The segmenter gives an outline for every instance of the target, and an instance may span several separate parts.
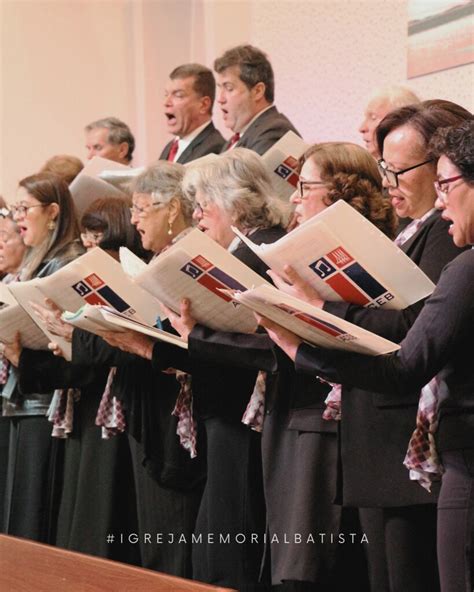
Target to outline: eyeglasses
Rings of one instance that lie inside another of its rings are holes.
[[[197,202],[195,202],[194,209],[194,214],[201,216],[205,213],[209,206],[208,202],[202,202],[204,203],[200,204]]]
[[[301,200],[302,199],[306,199],[308,196],[308,189],[310,189],[312,185],[313,186],[325,186],[326,184],[325,182],[319,181],[315,181],[299,180],[297,183],[298,190],[298,194]],[[304,189],[307,188],[306,190]]]
[[[380,173],[386,178],[388,183],[390,187],[398,188],[399,184],[398,177],[403,174],[411,170],[415,169],[433,161],[433,159],[426,160],[420,163],[407,168],[403,169],[399,171],[395,171],[388,169],[386,162],[382,159],[377,162]]]
[[[144,207],[140,207],[135,205],[132,205],[129,209],[130,213],[132,216],[134,215],[138,217],[143,217],[150,213],[152,205],[153,206],[163,206],[167,205],[162,202],[158,201],[156,201]]]
[[[50,204],[36,204],[32,205],[28,205],[30,206],[22,205],[11,205],[10,209],[13,215],[16,215],[25,216],[29,213],[30,209],[37,207],[45,207]]]
[[[98,244],[102,239],[105,233],[101,232],[93,232],[86,230],[80,234],[81,239],[83,242],[92,242],[96,244]]]
[[[463,178],[462,174],[456,176],[445,179],[437,180],[433,183],[438,197],[442,200],[446,199],[446,198],[449,193],[451,189],[448,184],[455,181]]]

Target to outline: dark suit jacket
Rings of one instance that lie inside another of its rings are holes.
[[[299,348],[296,361],[298,370],[322,375],[329,379],[366,388],[381,388],[392,396],[403,395],[406,390],[417,392],[436,374],[441,382],[439,397],[439,423],[436,435],[438,451],[474,448],[474,374],[472,366],[472,334],[474,327],[474,249],[462,253],[445,267],[438,285],[401,345],[401,351],[390,355],[374,357],[342,352],[332,352],[303,345]]]
[[[435,495],[429,494],[418,484],[409,480],[408,471],[403,465],[408,443],[416,424],[416,416],[420,390],[408,388],[394,395],[381,384],[374,384],[370,391],[350,387],[358,382],[347,381],[343,390],[340,434],[342,470],[342,491],[344,504],[362,507],[377,507],[404,506],[435,501]],[[448,223],[441,218],[439,212],[435,212],[402,248],[411,259],[436,283],[444,266],[462,252],[453,243],[448,233]],[[344,303],[325,303],[325,310],[395,342],[401,342],[423,308],[424,302],[419,302],[402,311],[370,309]]]
[[[254,151],[262,155],[289,131],[293,132],[300,135],[287,117],[281,113],[273,106],[256,119],[245,132],[236,145],[236,147],[243,147]],[[221,151],[224,152],[228,149],[229,143],[227,141]]]
[[[178,158],[176,162],[183,164],[187,163],[211,153],[219,154],[225,142],[225,140],[218,130],[216,129],[211,121],[189,145]],[[167,160],[173,141],[172,139],[165,147],[160,155],[159,160]]]

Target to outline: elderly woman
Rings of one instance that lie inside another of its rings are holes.
[[[2,281],[8,283],[18,277],[21,269],[21,265],[25,254],[26,246],[23,241],[20,232],[19,227],[13,219],[12,214],[6,207],[0,210],[0,275],[4,275]]]
[[[445,267],[435,290],[404,340],[400,351],[393,355],[374,357],[329,351],[304,345],[298,337],[265,319],[261,321],[274,341],[295,361],[298,370],[364,388],[391,393],[393,402],[405,399],[406,391],[416,393],[435,376],[422,392],[418,415],[429,424],[429,432],[435,430],[436,445],[444,471],[438,505],[438,553],[442,592],[466,592],[472,589],[474,560],[474,415],[472,403],[473,382],[471,336],[474,325],[474,251],[471,249],[459,255]],[[474,244],[474,154],[472,141],[474,124],[472,120],[457,126],[441,130],[432,140],[432,157],[439,156],[438,177],[434,182],[443,219],[449,223],[449,233],[459,248]],[[422,442],[427,442],[429,434],[427,429],[421,432]],[[425,451],[430,447],[419,444]]]
[[[220,364],[211,359],[203,362],[197,352],[191,351],[191,358],[186,352],[159,342],[155,344],[142,339],[143,346],[136,352],[151,359],[158,371],[172,366],[192,373],[193,410],[204,426],[207,446],[207,480],[196,525],[196,535],[204,539],[193,547],[193,577],[200,580],[245,590],[257,590],[265,522],[265,511],[261,470],[260,435],[240,422],[256,385],[257,370],[241,368],[237,360],[228,364]],[[281,224],[283,216],[277,201],[272,198],[273,190],[269,176],[258,156],[245,149],[236,149],[211,161],[188,169],[184,179],[185,192],[195,199],[194,217],[200,229],[259,274],[264,275],[267,268],[250,250],[237,239],[231,229],[232,224],[237,227],[255,242],[273,242],[285,234]],[[189,318],[189,305],[182,304],[183,318],[170,312],[170,317],[178,331],[187,336],[190,328],[185,326]],[[221,535],[230,539],[211,541],[207,538]]]
[[[390,591],[411,590],[418,592],[438,589],[435,548],[436,510],[436,494],[431,494],[409,479],[403,464],[407,444],[415,424],[418,393],[406,392],[403,398],[395,398],[377,388],[374,392],[346,387],[343,391],[340,436],[343,504],[362,508],[382,508],[383,528],[376,538],[385,542],[387,563],[382,565],[383,558],[369,546],[369,566],[372,577],[388,569]],[[438,279],[443,266],[459,254],[461,250],[452,244],[447,233],[447,224],[434,207],[436,193],[433,185],[436,175],[434,160],[428,149],[428,142],[436,129],[461,122],[472,117],[464,108],[446,101],[431,101],[402,108],[389,114],[381,123],[376,133],[383,158],[379,165],[393,205],[400,216],[412,217],[413,222],[395,239],[401,248],[435,283]],[[402,339],[420,312],[424,302],[417,303],[402,311],[363,308],[352,304],[324,302],[289,269],[291,285],[286,288],[282,280],[279,286],[339,316],[396,342]],[[371,429],[367,438],[367,424]]]
[[[177,418],[172,414],[180,388],[174,372],[155,372],[149,362],[123,353],[84,331],[74,330],[72,334],[73,367],[91,369],[97,372],[117,367],[110,391],[123,405],[127,424],[128,442],[134,473],[136,502],[130,500],[130,520],[136,512],[139,533],[163,533],[163,544],[151,544],[140,535],[139,544],[142,566],[183,577],[191,577],[191,552],[190,543],[205,476],[205,455],[193,460],[181,446],[176,434]],[[141,237],[142,246],[156,255],[187,232],[191,225],[192,204],[182,192],[181,183],[185,172],[182,165],[161,161],[149,167],[135,179],[132,186],[133,196],[131,221]],[[108,230],[97,224],[99,218],[104,222],[105,202],[96,212],[89,211],[83,216],[84,239],[106,248],[117,245],[110,228],[118,222],[111,220]],[[117,343],[113,333],[109,338],[110,343]],[[127,340],[127,332],[120,337]]]
[[[54,519],[51,505],[53,484],[51,471],[59,445],[50,438],[50,424],[45,416],[52,398],[52,391],[25,395],[19,393],[15,372],[11,372],[3,389],[3,415],[10,420],[10,445],[7,472],[7,488],[5,498],[5,532],[46,542],[51,540],[51,530]],[[22,239],[28,250],[22,263],[21,280],[26,280],[51,274],[83,252],[78,240],[79,231],[73,202],[66,184],[58,178],[39,174],[24,178],[19,184],[18,201],[11,208]],[[6,343],[5,354],[7,359],[16,348]]]

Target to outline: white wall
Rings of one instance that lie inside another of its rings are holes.
[[[53,154],[68,153],[84,158],[83,126],[92,120],[112,114],[127,122],[135,133],[137,141],[136,166],[155,160],[168,138],[162,114],[163,88],[169,72],[180,63],[197,60],[211,67],[214,58],[227,48],[239,43],[250,42],[264,49],[271,57],[276,75],[278,108],[285,112],[310,142],[332,139],[359,140],[357,129],[366,99],[371,91],[387,84],[406,83],[407,0],[0,0],[0,191],[10,200],[14,198],[16,184],[20,178],[35,171]],[[447,98],[474,110],[473,64],[407,81],[424,98]]]

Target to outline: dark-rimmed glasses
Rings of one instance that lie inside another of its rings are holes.
[[[459,175],[452,177],[435,181],[434,186],[438,197],[442,200],[446,198],[450,191],[449,183],[456,181],[463,178],[463,175]]]
[[[377,164],[380,172],[387,180],[388,184],[392,187],[397,188],[399,187],[399,182],[398,177],[403,174],[411,170],[415,169],[433,161],[433,159],[429,159],[422,162],[406,168],[399,171],[394,171],[389,169],[384,159],[380,159]]]
[[[300,199],[305,199],[309,196],[307,192],[305,192],[305,187],[311,188],[309,187],[314,186],[325,186],[326,184],[325,182],[321,181],[314,181],[301,180],[297,181],[298,195]]]

